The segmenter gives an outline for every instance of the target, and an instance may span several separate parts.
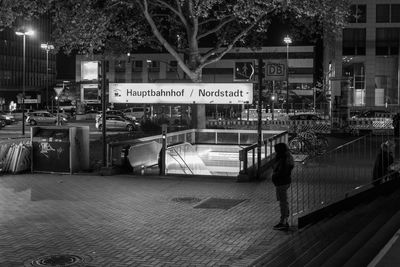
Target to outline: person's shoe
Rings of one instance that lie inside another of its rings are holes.
[[[280,223],[282,222],[279,223],[273,227],[273,229],[278,230],[288,230],[289,228],[289,227],[288,223]]]

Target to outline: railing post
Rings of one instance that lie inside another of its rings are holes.
[[[273,152],[273,139],[269,139],[270,145],[270,156],[272,156]]]
[[[253,147],[252,152],[252,165],[254,168],[255,164],[255,150]]]
[[[243,149],[238,153],[240,153],[239,158],[241,163],[243,160],[243,173],[246,174],[247,174],[248,162],[248,151],[247,149]]]
[[[106,167],[109,167],[110,165],[110,160],[111,162],[110,158],[112,158],[112,148],[108,142],[106,145],[106,154],[107,152],[106,160],[107,158],[106,163]],[[111,152],[111,156],[110,154]]]

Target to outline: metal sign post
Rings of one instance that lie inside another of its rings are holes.
[[[101,94],[102,114],[102,143],[103,167],[106,167],[108,164],[107,159],[107,155],[106,134],[106,67],[105,69],[106,64],[106,60],[104,59],[103,59],[100,64],[101,64],[101,90],[102,88]]]
[[[261,115],[262,109],[261,104],[262,92],[262,80],[263,76],[262,74],[263,62],[262,58],[259,58],[258,61],[258,105],[257,109],[258,117],[258,136],[257,157],[257,178],[259,181],[261,174],[261,160],[262,134],[262,113]]]
[[[272,91],[273,91],[272,97],[275,97],[274,90],[274,85],[275,81],[286,81],[287,85],[288,84],[287,75],[288,75],[287,66],[287,61],[281,60],[268,60],[266,61],[265,74],[265,80],[268,81],[273,81],[273,87]],[[286,106],[288,110],[289,104],[289,90],[286,90],[287,95],[286,98]],[[271,99],[272,105],[274,104],[275,99]]]
[[[160,170],[160,175],[165,175],[166,167],[166,156],[167,144],[166,140],[167,136],[167,124],[162,124],[162,145],[160,159],[161,166],[159,166]]]
[[[54,87],[54,90],[56,94],[57,106],[57,120],[56,125],[58,126],[60,125],[59,112],[59,99],[61,94],[64,89],[64,85],[63,83],[63,87]]]

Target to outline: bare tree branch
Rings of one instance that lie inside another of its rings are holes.
[[[151,16],[148,9],[148,0],[143,0],[143,13],[150,26],[152,30],[154,35],[164,47],[177,61],[182,70],[190,76],[194,75],[193,74],[191,70],[187,67],[185,63],[181,57],[177,52],[162,35]]]
[[[190,17],[192,22],[193,30],[193,36],[197,36],[198,32],[198,21],[197,16],[194,15],[193,10],[193,4],[192,0],[189,0],[189,8],[188,6]]]
[[[197,38],[197,40],[199,40],[207,36],[220,30],[221,29],[227,24],[233,21],[235,19],[232,17],[220,23],[219,25],[212,29],[204,33],[199,35]]]
[[[210,64],[218,61],[227,53],[234,47],[235,43],[243,37],[266,15],[266,13],[261,15],[252,23],[233,39],[230,44],[229,44],[220,52],[217,51],[220,50],[215,48],[210,50],[207,54],[202,56],[202,61],[203,63],[197,68],[202,68]],[[218,55],[214,57],[210,59],[211,55]]]
[[[218,21],[220,21],[230,17],[233,17],[233,15],[227,15],[229,16],[225,16],[220,18],[213,18],[206,20],[202,20],[204,21],[199,22],[199,26],[201,26],[208,23]]]
[[[188,27],[188,23],[186,19],[183,14],[179,4],[177,5],[178,7],[178,11],[169,4],[164,1],[160,0],[156,0],[158,3],[168,8],[169,9],[179,17],[186,28]]]

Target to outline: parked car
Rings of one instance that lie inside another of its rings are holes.
[[[22,120],[22,109],[18,109],[11,111],[10,114],[11,115],[16,119],[14,120]],[[25,117],[24,119],[26,119],[27,115],[27,113],[34,111],[30,109],[25,109],[24,113]]]
[[[295,115],[289,116],[289,120],[324,120],[324,119],[314,114],[299,114]]]
[[[0,119],[6,120],[5,121],[7,125],[9,125],[15,122],[15,120],[14,116],[6,113],[7,112],[1,111],[0,112]]]
[[[130,118],[134,120],[141,120],[144,115],[145,115],[144,108],[142,107],[131,107],[123,110],[122,111],[125,115],[125,116]]]
[[[7,124],[5,119],[1,118],[0,119],[0,129],[6,126]]]
[[[36,111],[32,112],[29,112],[27,117],[26,122],[31,125],[44,124],[56,124],[57,122],[57,116],[47,111]],[[60,122],[63,123],[67,122],[67,119],[63,117],[60,116]]]
[[[130,132],[134,131],[136,127],[133,121],[120,116],[114,115],[106,115],[106,125],[107,129],[114,130],[126,130]],[[102,130],[103,126],[102,124],[102,120],[99,119],[96,123],[96,128],[100,130]]]
[[[136,128],[140,127],[140,123],[137,120],[125,115],[122,111],[118,110],[108,110],[110,111],[106,111],[106,115],[112,115],[119,116],[127,120],[130,120],[135,127]],[[96,115],[96,122],[99,122],[101,120],[102,116],[101,112],[98,112],[100,113]]]
[[[125,115],[122,111],[118,110],[107,110],[106,113],[106,115],[114,115],[118,116],[125,117]],[[98,111],[96,115],[95,122],[96,120],[96,123],[99,121],[102,116],[102,111]]]
[[[65,117],[68,121],[69,120],[74,116],[69,110],[65,109],[64,110],[61,106],[60,109],[58,111],[59,116]],[[47,111],[55,115],[57,115],[57,108],[52,108],[54,109],[49,108],[51,109],[47,109]]]
[[[364,111],[363,111],[358,114],[353,115],[352,118],[389,118],[392,116],[391,112],[387,110],[366,110]]]

